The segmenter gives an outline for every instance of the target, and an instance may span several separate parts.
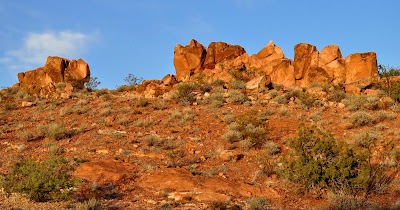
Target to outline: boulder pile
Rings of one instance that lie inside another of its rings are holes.
[[[238,73],[248,76],[248,80],[263,77],[262,82],[268,81],[272,84],[281,85],[288,88],[297,86],[305,88],[309,87],[312,83],[325,84],[341,85],[350,90],[360,90],[370,85],[379,79],[376,53],[372,52],[350,54],[344,59],[338,45],[329,45],[325,47],[319,52],[315,46],[305,43],[299,43],[294,48],[294,59],[290,59],[285,57],[282,49],[276,45],[271,41],[262,49],[256,54],[249,56],[243,47],[222,42],[211,42],[207,48],[195,40],[193,38],[187,46],[176,45],[174,52],[174,64],[176,71],[176,77],[178,81],[185,81],[194,80],[199,77],[204,78],[208,81],[222,80],[228,81],[236,78]]]
[[[71,60],[55,56],[49,56],[44,66],[36,69],[25,72],[18,73],[18,78],[19,82],[13,86],[15,87],[19,87],[23,89],[32,95],[40,97],[54,97],[57,93],[57,86],[62,86],[63,88],[61,96],[68,97],[74,89],[83,89],[85,82],[89,81],[90,77],[90,70],[89,66],[85,61],[81,59],[75,60]]]

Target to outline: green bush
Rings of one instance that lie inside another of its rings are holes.
[[[382,77],[383,89],[386,93],[388,95],[395,100],[399,102],[400,102],[400,83],[398,82],[394,82],[391,77],[396,76],[400,76],[400,68],[396,67],[386,66],[379,64],[378,67],[379,72],[381,79]]]
[[[285,159],[284,167],[280,174],[289,180],[299,184],[304,190],[321,189],[326,189],[337,192],[337,191],[354,194],[362,192],[366,195],[383,190],[390,182],[390,178],[384,174],[383,165],[374,165],[369,162],[369,158],[370,152],[361,151],[359,155],[344,143],[338,143],[332,134],[323,131],[314,126],[310,127],[306,127],[302,125],[298,130],[298,134],[296,138],[290,140],[289,145],[291,149],[291,156]]]
[[[37,162],[31,159],[22,160],[14,165],[1,184],[5,191],[9,193],[13,192],[26,193],[32,200],[40,202],[51,200],[66,199],[72,192],[68,189],[74,186],[74,182],[71,178],[70,172],[71,168],[65,160],[60,158],[51,158],[41,162]]]

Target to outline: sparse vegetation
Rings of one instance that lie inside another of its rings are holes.
[[[188,105],[195,101],[195,97],[193,93],[193,92],[197,87],[197,85],[195,83],[191,82],[183,82],[176,85],[176,89],[174,93],[173,94],[173,98],[184,105]]]
[[[354,113],[350,116],[350,121],[353,125],[354,127],[358,127],[362,126],[371,125],[375,123],[375,118],[374,120],[373,116],[368,113],[364,111],[358,111]]]
[[[366,196],[383,190],[391,180],[383,171],[382,165],[372,164],[369,160],[370,153],[363,152],[357,153],[346,144],[337,142],[331,133],[325,132],[314,126],[310,127],[300,126],[298,130],[298,136],[290,140],[290,146],[292,153],[290,157],[286,159],[285,166],[281,173],[286,178],[298,184],[308,191],[319,189],[327,189],[336,192],[342,192],[356,194],[361,192]]]
[[[39,126],[38,126],[37,130],[38,130],[40,136],[45,137],[47,137],[54,140],[59,140],[72,137],[74,135],[78,133],[77,130],[69,129],[66,128],[64,124],[60,123],[49,123],[51,124],[47,124]]]

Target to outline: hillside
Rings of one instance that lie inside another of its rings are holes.
[[[400,149],[399,104],[387,97],[383,91],[377,90],[368,95],[355,96],[346,94],[342,89],[331,86],[315,86],[306,90],[300,89],[285,90],[278,86],[272,89],[265,88],[255,91],[246,90],[245,86],[236,83],[235,88],[225,89],[222,83],[211,84],[200,81],[181,83],[171,92],[170,97],[147,99],[136,96],[132,91],[115,90],[75,91],[69,99],[41,99],[30,96],[22,90],[10,88],[1,90],[0,149],[3,156],[0,163],[0,173],[6,176],[16,162],[29,158],[40,161],[60,156],[66,160],[65,164],[72,167],[71,174],[82,181],[70,189],[71,194],[67,201],[38,203],[26,200],[21,194],[1,195],[0,207],[4,209],[73,209],[98,204],[107,209],[221,209],[225,206],[235,209],[248,209],[255,205],[275,209],[318,209],[339,204],[389,207],[399,205],[399,177],[396,173],[389,184],[371,193],[364,199],[362,190],[357,191],[360,197],[341,197],[325,187],[305,189],[283,177],[284,160],[293,151],[289,147],[290,139],[296,138],[298,127],[302,124],[309,126],[313,125],[333,134],[338,141],[347,143],[357,152],[364,152],[367,146],[371,150],[371,162],[382,164],[387,175],[398,170]],[[228,133],[235,127],[234,122],[254,125],[260,129],[244,139]],[[362,137],[367,132],[370,137]]]

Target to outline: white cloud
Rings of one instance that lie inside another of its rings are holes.
[[[4,64],[12,71],[23,71],[43,66],[46,60],[47,56],[57,56],[75,59],[82,55],[86,51],[87,45],[90,40],[90,36],[80,32],[64,31],[58,32],[32,33],[28,33],[24,39],[21,47],[17,49],[7,51],[5,54],[6,56],[2,58],[0,56],[0,63]]]

